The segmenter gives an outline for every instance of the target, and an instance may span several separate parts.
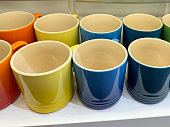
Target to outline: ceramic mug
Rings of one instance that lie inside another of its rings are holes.
[[[162,35],[162,39],[167,41],[170,42],[170,14],[166,14],[168,15],[163,16],[162,20],[164,25],[163,26]]]
[[[36,38],[33,26],[34,22],[36,18],[41,17],[41,14],[32,14],[27,12],[19,11],[12,11],[14,12],[9,12],[0,14],[0,39],[5,40],[11,44],[12,44],[17,41],[25,41],[29,43],[37,41],[36,40]]]
[[[61,13],[54,13],[56,14],[51,14],[44,16],[40,18],[35,22],[34,27],[36,35],[38,41],[46,40],[50,40],[59,41],[64,43],[71,47],[72,46],[78,44],[79,40],[79,19],[77,15],[73,15]]]
[[[105,109],[110,107],[116,103],[119,99],[121,96],[123,88],[125,74],[128,55],[126,49],[121,44],[116,42],[112,40],[104,39],[94,39],[81,44],[76,48],[75,49],[73,53],[73,61],[75,72],[78,89],[78,93],[79,97],[84,104],[89,107],[95,109]]]
[[[167,42],[163,40],[154,38],[142,38],[134,41],[130,44],[128,50],[129,54],[128,75],[127,87],[128,91],[133,98],[140,102],[147,104],[154,104],[159,102],[163,100],[167,95],[169,90],[170,78],[170,43]]]
[[[119,42],[120,42],[121,36],[122,23],[120,19],[114,16],[107,14],[94,14],[84,17],[80,22],[80,26],[81,38],[82,42],[84,42],[88,40],[95,39],[108,39],[113,40]]]
[[[73,93],[72,78],[71,62],[72,52],[70,48],[65,44],[60,42],[54,41],[40,41],[28,45],[18,50],[13,56],[10,63],[12,69],[16,79],[18,83],[22,93],[29,108],[36,112],[41,113],[48,113],[53,112],[62,108],[69,102],[72,97]]]
[[[10,60],[13,54],[16,50],[22,46],[26,45],[28,43],[17,41],[19,42],[16,42],[11,45],[7,42],[3,40],[0,40],[0,110],[8,106],[9,105],[14,102],[20,93],[20,91],[18,87],[17,83],[13,75],[12,71],[10,67]]]
[[[140,38],[150,37],[155,38],[160,38],[163,25],[160,19],[154,16],[147,14],[142,14],[138,13],[136,14],[131,14],[127,16],[123,19],[123,44],[127,49],[129,45],[132,41],[133,41]]]

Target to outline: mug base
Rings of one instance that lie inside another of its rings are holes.
[[[121,96],[121,94],[119,95],[115,98],[113,99],[115,100],[103,101],[88,101],[88,100],[84,98],[79,95],[79,98],[84,105],[90,108],[98,110],[106,109],[111,107],[117,103]]]
[[[72,95],[68,97],[63,99],[64,100],[58,103],[60,104],[57,103],[56,105],[44,106],[37,106],[33,105],[35,106],[28,104],[30,103],[26,102],[27,106],[33,111],[37,113],[43,114],[50,113],[57,111],[61,109],[67,105],[72,98],[73,94]]]
[[[168,93],[168,92],[165,94],[161,96],[154,97],[150,97],[142,95],[138,93],[133,90],[127,85],[126,84],[126,88],[131,97],[138,101],[139,102],[143,103],[144,104],[155,104],[159,103],[165,99],[167,97]]]
[[[20,94],[20,90],[18,89],[6,98],[0,101],[0,110],[4,109],[5,108],[11,104],[17,99]]]

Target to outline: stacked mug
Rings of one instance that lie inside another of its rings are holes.
[[[125,17],[122,24],[119,18],[108,14],[95,14],[87,16],[80,20],[77,15],[73,15],[61,13],[50,14],[43,16],[40,14],[31,14],[27,12],[21,12],[11,12],[0,14],[3,20],[0,21],[0,51],[0,109],[4,108],[13,102],[19,94],[19,87],[24,97],[25,101],[29,108],[38,113],[48,113],[53,112],[62,108],[70,101],[73,95],[73,72],[75,72],[77,87],[77,92],[82,103],[91,108],[96,109],[105,109],[111,107],[120,99],[123,89],[127,63],[128,61],[128,77],[126,85],[128,91],[131,96],[138,101],[147,104],[153,104],[162,101],[168,94],[170,82],[170,51],[169,34],[169,25],[170,16],[166,15],[162,18],[163,24],[160,19],[148,14],[132,14]],[[122,30],[123,32],[123,45],[120,43]],[[79,29],[82,44],[79,45]]]

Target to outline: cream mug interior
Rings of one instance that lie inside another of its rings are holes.
[[[163,16],[162,20],[164,24],[170,27],[170,14],[166,14],[168,15]]]
[[[83,18],[80,23],[80,26],[84,29],[91,32],[100,33],[105,33],[114,31],[120,28],[122,24],[119,18],[116,17],[111,15],[105,14],[92,14],[94,15],[90,15]]]
[[[8,58],[6,57],[10,54],[11,48],[9,43],[3,40],[0,40],[0,63],[6,58]]]
[[[83,68],[95,70],[105,70],[114,68],[118,66],[124,62],[126,60],[127,56],[126,49],[120,44],[111,40],[103,39],[96,39],[88,41],[84,43],[83,43],[76,48],[73,54],[73,59],[76,64]]]
[[[19,11],[15,11],[13,12],[9,12],[0,14],[0,31],[6,31],[18,29],[23,27],[29,24],[34,21],[34,17],[31,13]]]
[[[57,13],[55,14],[51,14],[44,16],[40,18],[35,22],[34,27],[40,31],[47,32],[59,32],[66,31],[75,27],[79,24],[79,22],[78,18],[75,17],[75,16],[68,14],[61,13]]]
[[[11,65],[13,69],[17,72],[31,74],[36,74],[48,72],[61,67],[62,66],[69,60],[71,59],[71,54],[72,54],[70,49],[67,45],[60,42],[52,41],[38,41],[40,42],[33,43],[26,46],[18,50],[13,56],[11,60]]]
[[[170,43],[166,42],[166,41],[154,38],[144,38],[136,40],[130,44],[128,50],[131,57],[140,63],[146,65],[146,66],[159,67],[165,67],[170,66]]]
[[[155,16],[150,15],[146,14],[131,14],[127,16],[123,19],[124,24],[128,27],[135,30],[144,31],[154,31],[161,28],[163,24],[162,23],[160,19],[155,17]]]

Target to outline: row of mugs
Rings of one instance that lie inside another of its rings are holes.
[[[80,22],[78,15],[74,15],[59,13],[51,14],[43,16],[40,14],[35,14],[33,15],[27,12],[16,11],[18,12],[9,12],[0,14],[1,21],[0,22],[0,39],[5,40],[12,44],[17,41],[25,41],[29,43],[35,42],[37,38],[38,41],[49,40],[53,40],[63,42],[71,47],[79,42],[79,25],[80,27],[81,39],[83,43],[88,40],[101,38],[106,39],[114,40],[115,41],[120,42],[121,37],[122,25],[123,27],[123,45],[127,48],[130,43],[135,40],[144,37],[161,38],[161,32],[162,34],[162,39],[170,42],[170,23],[169,25],[170,19],[170,14],[165,15],[162,19],[162,21],[158,18],[154,16],[147,14],[131,14],[127,16],[123,19],[123,26],[120,19],[114,16],[106,14],[95,14],[84,17]],[[39,16],[40,18],[35,21]]]
[[[1,109],[5,107],[15,100],[19,92],[17,85],[17,82],[28,106],[34,111],[40,113],[46,113],[53,112],[62,108],[69,102],[73,94],[73,84],[72,59],[77,83],[77,89],[80,100],[87,106],[94,109],[104,109],[113,106],[120,98],[122,93],[126,69],[128,54],[129,52],[128,78],[127,83],[127,89],[131,96],[142,103],[151,104],[157,103],[163,100],[168,94],[170,82],[170,43],[160,39],[152,38],[142,38],[134,41],[129,45],[128,50],[121,44],[109,39],[93,39],[72,47],[72,48],[61,42],[53,41],[40,41],[27,45],[27,43],[23,41],[16,42],[11,45],[7,42],[3,40],[0,41],[0,84],[0,107]],[[14,76],[12,74],[10,67],[12,68]],[[25,47],[20,48],[21,46]]]

